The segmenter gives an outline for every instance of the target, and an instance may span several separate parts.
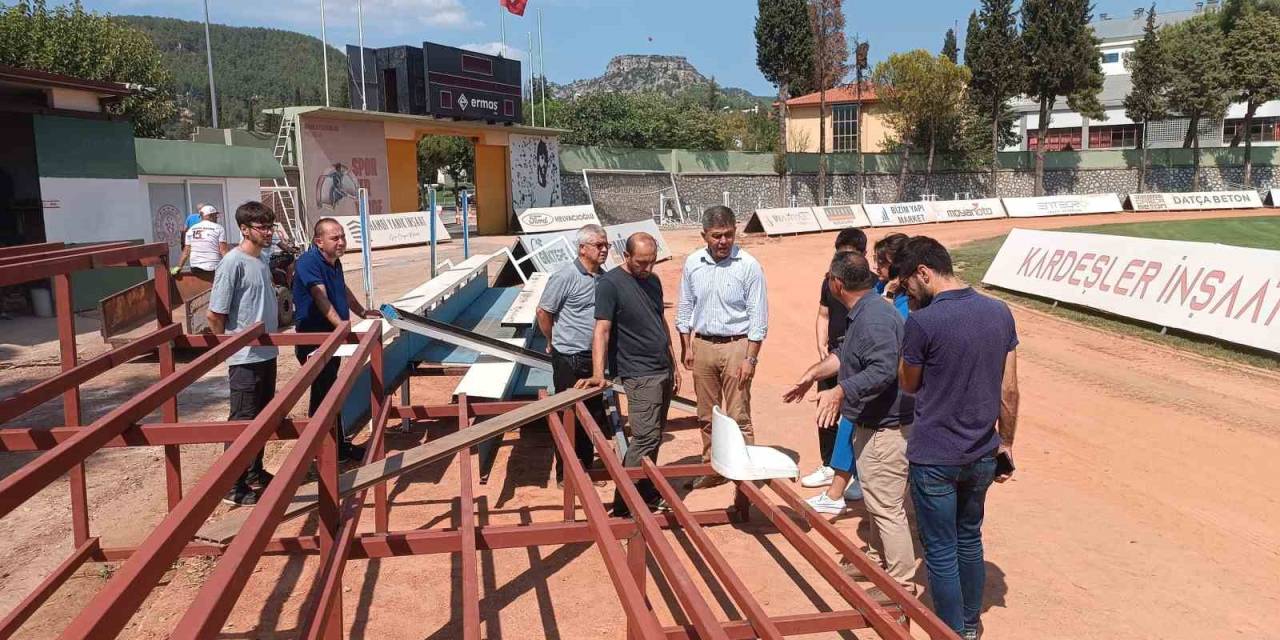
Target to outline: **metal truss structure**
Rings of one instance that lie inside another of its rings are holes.
[[[574,390],[530,401],[476,403],[461,395],[450,405],[394,405],[391,391],[408,379],[384,380],[381,322],[362,332],[347,323],[325,334],[266,333],[261,323],[235,335],[184,335],[172,319],[166,245],[115,243],[68,248],[56,243],[0,249],[0,286],[52,278],[63,372],[0,401],[0,452],[38,452],[37,457],[0,481],[0,519],[68,473],[74,550],[0,622],[0,639],[13,635],[80,567],[90,562],[120,562],[117,571],[82,609],[71,614],[60,638],[117,638],[175,561],[188,556],[215,556],[216,563],[189,607],[168,630],[172,638],[216,638],[263,556],[315,555],[319,560],[298,637],[344,638],[342,579],[347,560],[457,553],[462,574],[449,588],[459,595],[462,638],[479,639],[481,623],[478,553],[499,549],[591,542],[600,552],[625,614],[630,638],[772,638],[870,627],[882,638],[908,639],[911,622],[932,638],[957,638],[942,622],[781,481],[737,483],[732,506],[691,512],[674,488],[674,479],[712,473],[709,465],[658,465],[646,460],[641,468],[625,468],[582,402],[602,391]],[[544,418],[567,470],[561,520],[484,527],[483,501],[476,502],[476,445]],[[783,535],[849,605],[845,610],[779,616],[765,611],[741,576],[713,544],[704,527],[748,520],[753,507]],[[135,547],[104,547],[91,531],[84,461],[106,447],[163,446],[168,508],[163,520]],[[277,392],[265,410],[252,421],[183,422],[178,415],[177,394],[245,345],[315,345],[318,351]],[[81,363],[77,356],[70,283],[73,271],[126,265],[155,267],[156,329],[131,342]],[[459,467],[457,528],[389,531],[387,482],[429,463],[454,457]],[[82,419],[80,386],[117,365],[157,352],[159,379],[87,425]],[[371,435],[363,467],[339,474],[334,423],[362,373],[370,374]],[[294,441],[257,505],[209,520],[220,499],[270,438]],[[458,430],[405,451],[386,453],[383,439],[390,420],[403,419],[456,419]],[[344,344],[355,344],[354,353],[343,358],[333,389],[309,420],[287,417],[329,358]],[[645,595],[646,570],[651,557],[688,623],[663,627]],[[224,442],[228,447],[192,486],[183,486],[181,446]],[[687,566],[706,567],[742,613],[722,620],[697,588]],[[66,424],[18,426],[13,422],[29,410],[61,397]],[[633,516],[611,518],[591,482],[613,481]],[[315,535],[276,536],[281,521],[315,509],[320,527]],[[888,597],[872,598],[811,535],[814,531]],[[605,468],[584,469],[571,442],[577,429],[595,442]],[[633,484],[648,478],[672,507],[671,513],[651,514]],[[667,537],[670,529],[682,530],[696,552],[682,559]],[[358,531],[372,489],[373,531]],[[173,354],[178,347],[202,352],[180,367]],[[316,465],[319,481],[303,487],[308,468]],[[160,422],[142,422],[158,410]]]

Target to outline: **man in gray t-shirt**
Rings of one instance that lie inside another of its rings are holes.
[[[536,311],[538,326],[548,340],[548,348],[552,361],[554,389],[557,393],[573,387],[578,380],[592,377],[592,341],[595,323],[596,282],[608,257],[609,244],[603,228],[595,224],[588,224],[577,232],[577,259],[563,266],[549,277]],[[594,457],[594,448],[590,439],[579,430],[575,430],[575,452],[585,468],[590,468]],[[611,436],[614,431],[606,416],[602,399],[597,397],[587,401],[586,405],[592,416],[605,434]],[[558,483],[563,481],[563,465],[557,450],[555,475]]]
[[[240,206],[236,212],[236,218],[243,240],[223,258],[215,275],[207,316],[209,327],[216,334],[240,332],[258,322],[262,322],[267,332],[278,332],[278,304],[269,267],[261,252],[271,241],[275,215],[271,209],[260,203],[251,201]],[[230,396],[230,421],[254,420],[275,395],[277,346],[247,346],[227,359]],[[254,489],[263,489],[273,477],[264,468],[261,450],[251,465],[240,477],[223,501],[236,505],[253,505],[258,501]]]

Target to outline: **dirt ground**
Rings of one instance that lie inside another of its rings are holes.
[[[991,491],[985,529],[988,572],[984,620],[987,638],[1280,638],[1280,510],[1274,462],[1280,455],[1280,375],[1113,335],[1015,306],[1020,338],[1021,415],[1015,479]],[[622,638],[622,613],[598,551],[586,544],[480,553],[483,633],[488,638]],[[782,405],[779,395],[817,355],[813,330],[817,282],[830,256],[833,233],[776,239],[748,238],[742,243],[765,264],[772,320],[753,392],[758,441],[796,452],[806,473],[818,456],[810,404]],[[454,557],[428,556],[348,563],[342,601],[351,638],[458,638],[460,601],[452,593],[462,567]],[[768,611],[777,615],[847,608],[784,539],[758,517],[745,526],[709,528],[710,535]],[[138,543],[163,515],[164,475],[159,449],[115,449],[96,454],[88,464],[94,532],[107,546]],[[8,611],[71,550],[67,485],[63,479],[3,519],[0,529],[0,610]],[[545,433],[533,429],[506,437],[489,483],[477,489],[480,524],[558,520],[559,492],[551,481],[551,443]],[[316,560],[268,558],[261,561],[220,637],[227,638],[295,637]],[[458,466],[450,460],[403,477],[393,487],[392,529],[455,527]],[[121,637],[163,638],[196,593],[214,560],[179,561]],[[56,350],[47,343],[52,331],[0,327],[0,397],[56,372]],[[1243,215],[1229,214],[1137,214],[956,223],[910,228],[951,245],[1004,233],[1012,227],[1049,228],[1118,222]],[[52,638],[109,577],[111,566],[91,565],[79,571],[16,636]],[[96,417],[156,378],[155,363],[130,363],[85,387],[86,414]],[[376,255],[378,298],[388,298],[421,282],[425,269],[424,249]],[[182,417],[218,419],[225,415],[225,370],[216,370],[181,395]],[[700,448],[690,417],[680,416],[663,445],[660,463],[692,461]],[[696,232],[666,233],[676,259],[658,267],[669,300],[675,300],[682,258],[700,246]],[[221,448],[213,445],[184,448],[184,473],[189,487]],[[426,422],[388,440],[391,448],[406,449],[453,426]],[[414,402],[446,401],[453,379],[415,379]],[[731,500],[731,488],[694,492],[685,501],[693,508],[724,506]],[[21,426],[59,421],[59,403],[52,403],[16,421]],[[671,605],[650,578],[647,591],[663,622],[672,622]],[[723,619],[727,597],[695,578]],[[854,538],[864,514],[857,510],[836,524]],[[314,520],[286,523],[280,535],[315,531]],[[32,456],[3,455],[0,473],[9,473]],[[101,351],[95,332],[81,337],[82,353]],[[271,444],[267,468],[279,463],[288,443]],[[282,380],[297,370],[292,357],[280,358]],[[683,535],[667,535],[677,550],[692,548]],[[870,229],[872,242],[885,232]]]

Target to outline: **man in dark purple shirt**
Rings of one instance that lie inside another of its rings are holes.
[[[910,483],[934,606],[939,617],[965,639],[977,639],[985,572],[981,533],[986,493],[992,481],[1003,482],[1012,474],[1012,449],[1017,419],[1016,347],[1018,343],[1013,317],[1005,303],[979,294],[954,275],[950,256],[940,242],[920,235],[909,240],[895,258],[893,268],[911,300],[913,310],[905,323],[899,383],[903,391],[916,394],[914,427],[907,444]],[[997,454],[1010,464],[997,475]]]

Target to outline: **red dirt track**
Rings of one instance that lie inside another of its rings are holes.
[[[990,492],[985,530],[988,578],[984,616],[985,638],[1159,639],[1280,638],[1280,474],[1280,375],[1110,334],[1016,306],[1022,400],[1015,479]],[[480,553],[482,634],[489,638],[620,638],[626,635],[621,609],[598,550],[585,544]],[[763,263],[769,285],[771,324],[752,396],[758,442],[798,452],[805,473],[817,462],[811,404],[782,405],[780,394],[817,357],[814,334],[817,285],[830,257],[833,233],[771,239],[750,236],[741,243]],[[452,592],[462,567],[449,555],[348,562],[343,599],[347,638],[458,638],[460,601]],[[848,607],[758,513],[748,525],[709,527],[709,534],[768,612],[778,616]],[[94,530],[108,547],[139,543],[164,512],[163,464],[159,449],[111,450],[95,455],[88,465]],[[65,478],[0,521],[0,616],[11,608],[71,550]],[[480,525],[558,520],[560,493],[551,480],[551,441],[543,431],[507,435],[488,484],[476,487]],[[295,638],[316,559],[274,557],[261,560],[220,638]],[[408,475],[392,486],[391,529],[456,527],[457,465],[451,460]],[[1014,226],[1045,229],[1108,223],[1276,214],[1267,212],[1131,214],[953,223],[900,229],[907,233],[931,235],[949,246],[1005,233]],[[121,635],[127,638],[165,638],[216,560],[190,559],[179,562]],[[103,584],[106,571],[92,564],[80,570],[15,637],[53,638]],[[155,363],[119,366],[85,393],[89,418],[109,410],[116,398],[155,380]],[[220,368],[182,395],[182,418],[225,418],[225,372]],[[700,450],[692,419],[675,413],[677,427],[663,444],[660,463],[690,462]],[[658,266],[669,301],[675,302],[682,259],[701,245],[695,231],[666,233],[676,259]],[[414,381],[413,403],[446,401],[455,378],[419,378]],[[49,375],[53,367],[0,369],[0,396]],[[388,298],[419,283],[425,261],[378,278]],[[184,448],[184,470],[189,488],[222,447]],[[453,428],[447,424],[425,423],[389,439],[390,448],[403,449]],[[685,501],[694,509],[729,505],[730,487],[694,492]],[[651,566],[647,592],[663,624],[672,624],[671,602],[655,585]],[[728,599],[686,565],[722,620]],[[26,425],[57,420],[55,403],[16,422]],[[864,515],[859,508],[836,523],[853,538]],[[310,519],[284,524],[281,535],[316,531]],[[0,473],[8,474],[30,455],[0,455]],[[268,449],[267,467],[274,470],[289,445],[275,442]],[[281,353],[281,380],[297,370],[291,353]],[[693,548],[681,534],[667,534],[681,555]],[[366,512],[361,528],[372,530],[372,516]],[[872,243],[886,231],[868,230]],[[608,502],[612,487],[599,490]]]

